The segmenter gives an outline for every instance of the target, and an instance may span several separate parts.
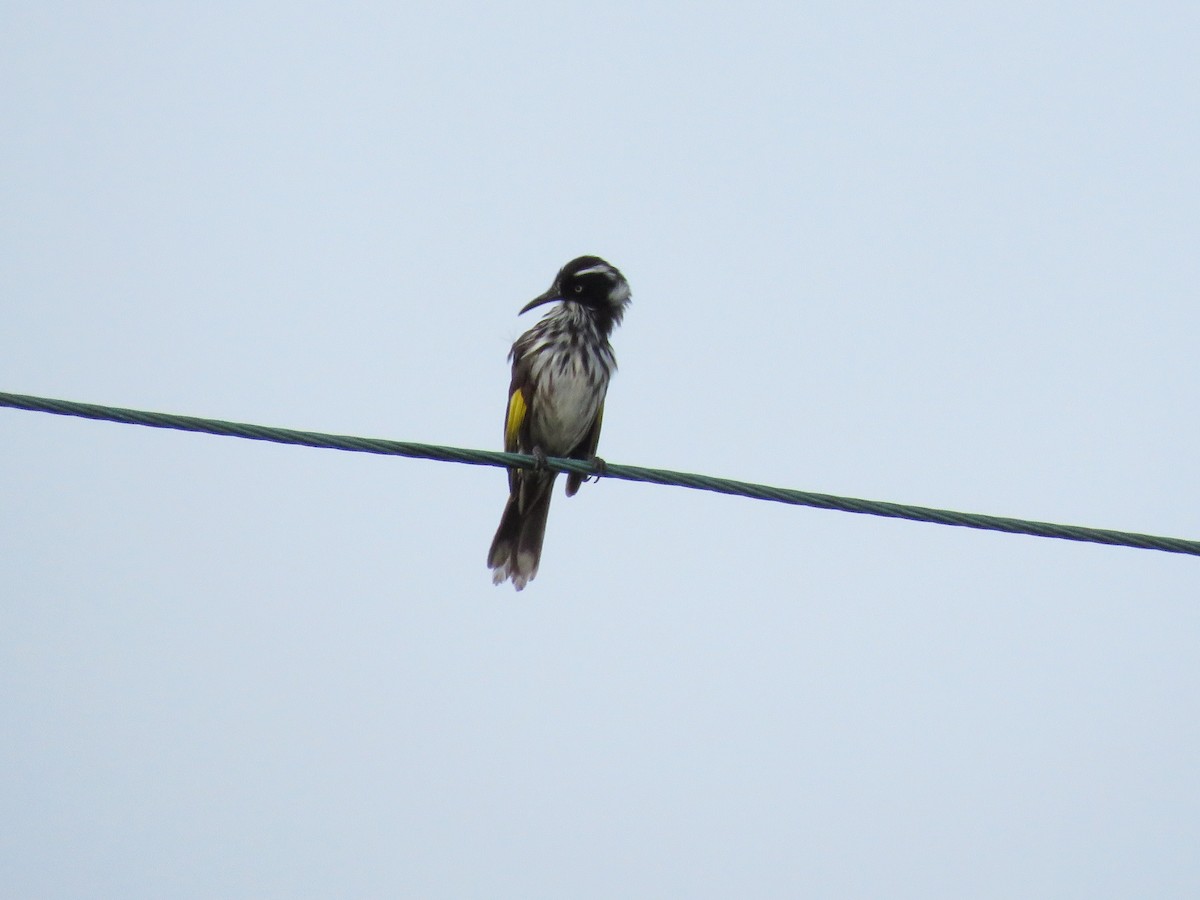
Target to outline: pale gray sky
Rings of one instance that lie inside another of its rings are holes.
[[[4,293],[0,390],[344,433],[499,448],[510,342],[533,320],[515,315],[571,256],[596,252],[626,272],[635,300],[613,341],[622,367],[610,393],[600,453],[612,462],[660,466],[854,496],[1199,538],[1200,304],[1200,11],[1194,3],[798,4],[6,4],[0,5],[0,279]],[[554,500],[540,576],[522,595],[491,585],[484,557],[507,490],[502,471],[284,447],[0,410],[4,567],[0,580],[0,880],[12,897],[615,897],[620,896],[1193,897],[1200,893],[1200,559],[859,517],[611,481]]]

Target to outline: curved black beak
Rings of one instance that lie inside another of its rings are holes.
[[[539,306],[563,299],[560,294],[557,283],[550,288],[550,289],[527,304],[520,310],[519,314],[522,314]]]

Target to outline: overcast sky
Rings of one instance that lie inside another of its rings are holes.
[[[633,286],[599,450],[606,459],[885,500],[1199,539],[1200,9],[1195,3],[664,4],[3,3],[0,7],[0,390],[397,440],[499,449],[512,342],[537,316],[516,316],[570,257],[592,252],[620,267]],[[554,500],[539,578],[520,594],[491,584],[484,558],[507,494],[502,470],[280,446],[0,410],[0,764],[0,879],[10,897],[1194,897],[1200,894],[1200,559],[886,520],[608,480]]]

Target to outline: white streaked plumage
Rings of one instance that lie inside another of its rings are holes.
[[[621,272],[597,257],[581,257],[562,267],[550,289],[527,305],[523,311],[552,302],[554,307],[514,343],[511,353],[510,416],[519,416],[506,423],[506,448],[511,452],[588,459],[594,458],[608,384],[617,364],[608,337],[629,304],[630,290]],[[509,579],[519,591],[537,574],[551,491],[557,474],[540,470],[509,470],[510,497],[487,558],[496,584]],[[571,474],[567,480],[567,496],[573,495],[583,481],[582,476]]]

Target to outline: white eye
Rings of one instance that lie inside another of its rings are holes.
[[[583,285],[578,283],[575,287],[575,293],[579,293],[583,292]]]

